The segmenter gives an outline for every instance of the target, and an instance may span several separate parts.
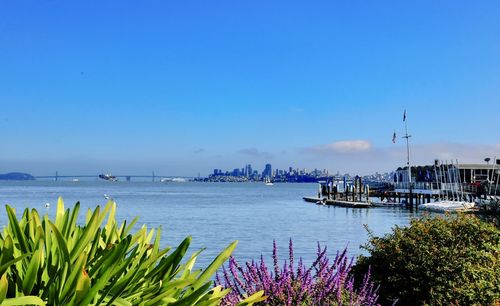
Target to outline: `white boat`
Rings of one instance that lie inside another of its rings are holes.
[[[470,210],[475,207],[475,203],[471,202],[461,201],[447,200],[438,201],[433,203],[428,203],[419,205],[419,209],[430,211],[443,213],[446,212],[461,212]]]
[[[182,183],[187,182],[187,179],[183,178],[161,178],[160,182],[171,182]]]
[[[385,200],[379,201],[381,200],[377,200],[375,201],[371,201],[372,206],[377,207],[400,207],[404,204],[402,203],[401,203]]]
[[[183,178],[173,178],[172,181],[173,182],[181,183],[186,182],[187,182],[187,180]]]
[[[459,173],[458,164],[458,159],[455,164],[451,160],[451,167],[447,167],[446,175],[443,179],[445,184],[451,186],[450,190],[446,194],[446,198],[432,203],[421,204],[418,208],[425,210],[442,213],[447,212],[455,212],[468,211],[474,208],[475,204],[474,202],[466,201],[467,197],[464,194]]]
[[[265,181],[265,185],[268,186],[273,186],[274,185],[268,177],[266,177]]]

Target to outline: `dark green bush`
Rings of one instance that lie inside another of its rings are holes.
[[[355,267],[356,273],[364,273],[370,266],[373,279],[380,284],[380,302],[390,304],[397,299],[399,305],[451,305],[486,305],[499,304],[500,298],[500,229],[489,223],[470,215],[457,215],[459,216],[427,217],[412,220],[409,227],[395,227],[391,233],[383,237],[374,237],[371,233],[369,243],[363,247],[369,252],[370,256],[360,256]]]

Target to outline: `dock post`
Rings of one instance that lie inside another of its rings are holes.
[[[413,208],[413,190],[412,186],[413,187],[411,182],[410,181],[409,189],[410,203],[409,203],[411,208]]]

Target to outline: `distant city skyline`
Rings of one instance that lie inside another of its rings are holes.
[[[118,173],[190,176],[206,175],[216,167],[231,169],[249,163],[261,172],[267,162],[280,169],[295,165],[303,168],[366,174],[391,171],[406,164],[406,149],[403,139],[403,113],[406,108],[411,144],[412,164],[429,164],[435,159],[457,159],[464,163],[482,163],[485,157],[500,157],[500,130],[498,126],[498,107],[500,103],[500,1],[467,2],[426,0],[413,3],[392,1],[362,2],[321,1],[308,3],[302,1],[238,2],[217,0],[203,3],[153,1],[145,3],[128,1],[86,2],[30,1],[1,3],[0,11],[0,173],[18,171],[41,175],[58,172],[72,174]],[[395,131],[396,143],[391,143]]]

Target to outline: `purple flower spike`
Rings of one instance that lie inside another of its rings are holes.
[[[364,276],[363,281],[359,288],[354,288],[354,280],[350,273],[353,261],[347,257],[347,248],[341,252],[337,252],[330,264],[326,247],[322,249],[318,242],[317,258],[309,268],[305,266],[301,258],[298,259],[298,266],[294,268],[294,256],[292,239],[289,243],[289,263],[285,259],[282,270],[278,260],[276,242],[273,240],[273,268],[267,268],[262,255],[259,262],[247,262],[242,268],[234,258],[230,258],[228,268],[222,267],[222,277],[216,275],[215,284],[224,286],[233,290],[223,298],[222,305],[232,306],[238,304],[243,298],[261,290],[268,298],[258,305],[330,305],[373,306],[377,305],[378,295],[378,290],[370,279],[370,270]]]
[[[293,265],[294,263],[293,246],[292,240],[290,237],[289,244],[289,261],[290,259],[289,267],[291,274],[292,279],[294,279],[294,269]]]
[[[279,269],[279,267],[277,253],[276,241],[274,239],[273,242],[273,256],[272,254],[274,264],[275,276],[275,280],[278,281],[280,272]]]

